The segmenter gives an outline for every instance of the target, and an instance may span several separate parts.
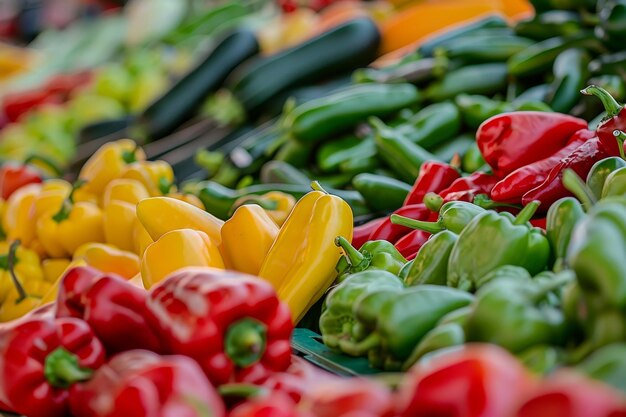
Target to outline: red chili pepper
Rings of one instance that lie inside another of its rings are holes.
[[[497,182],[498,180],[495,176],[482,172],[477,171],[465,177],[458,178],[447,188],[438,194],[443,198],[443,202],[456,201],[462,201],[473,202],[475,196],[479,194],[489,194],[493,187]]]
[[[14,163],[5,163],[0,168],[0,195],[2,199],[8,199],[12,193],[23,186],[33,183],[41,183],[43,180],[41,173],[33,167],[26,165]]]
[[[565,146],[572,134],[581,129],[587,128],[587,121],[564,114],[532,111],[519,111],[497,115],[483,122],[476,133],[476,142],[485,160],[492,168],[496,176],[502,178],[519,168],[552,155]]]
[[[626,131],[626,108],[620,104],[605,90],[599,87],[592,85],[581,91],[583,94],[596,96],[600,99],[606,111],[606,117],[598,126],[596,130],[597,135],[601,143],[608,155],[613,156],[623,155],[623,145],[618,142],[613,134],[614,130]]]
[[[458,170],[450,165],[442,162],[430,161],[423,164],[420,169],[419,174],[412,188],[404,202],[403,206],[422,203],[425,195],[429,192],[433,192],[438,193],[450,186],[456,180],[461,177]]]
[[[493,345],[467,345],[456,351],[439,356],[425,363],[414,366],[406,376],[400,388],[398,413],[398,417],[499,417],[508,416],[517,402],[532,386],[533,381],[528,372],[515,357],[503,349]]]
[[[52,77],[45,85],[45,91],[50,95],[55,95],[60,97],[64,100],[66,100],[72,91],[88,83],[92,80],[92,75],[90,71],[81,71],[76,73],[64,74],[59,74]]]
[[[220,417],[225,416],[224,406],[216,391],[204,375],[198,364],[191,359],[183,356],[162,356],[146,350],[130,350],[117,355],[95,372],[90,381],[77,387],[71,396],[70,403],[73,414],[82,417],[174,417],[182,416],[199,417],[203,416]]]
[[[395,244],[399,239],[413,231],[413,229],[392,223],[388,216],[370,235],[368,240],[386,240]],[[406,206],[400,208],[393,213],[418,220],[427,220],[430,216],[432,212],[423,204],[415,204]]]
[[[430,233],[420,230],[413,230],[402,238],[396,242],[395,247],[407,260],[413,259],[418,251],[429,238],[431,235]]]
[[[531,219],[530,222],[532,226],[540,228],[544,230],[545,230],[547,226],[547,221],[546,217],[541,217],[543,218]]]
[[[548,176],[553,167],[558,165],[562,158],[566,157],[575,150],[587,140],[595,136],[594,132],[586,129],[582,129],[573,134],[565,147],[549,157],[529,164],[519,168],[509,174],[495,185],[491,191],[491,198],[496,201],[512,203],[520,203],[523,195],[534,188],[542,184]]]
[[[387,218],[379,218],[370,221],[361,225],[354,227],[353,232],[352,244],[356,249],[360,249],[363,244],[369,240],[370,236],[374,230],[380,226],[380,224],[384,222]]]
[[[17,122],[22,115],[39,106],[47,103],[60,104],[61,100],[57,96],[48,94],[49,93],[43,90],[41,91],[29,91],[7,94],[3,100],[3,105],[4,113],[11,122]]]
[[[133,349],[145,349],[157,352],[162,351],[162,343],[147,323],[147,310],[145,304],[147,297],[146,291],[113,274],[106,274],[94,268],[82,266],[72,268],[66,272],[62,278],[57,299],[56,317],[74,317],[83,319],[88,323],[106,348],[108,353],[113,353]]]
[[[608,386],[586,378],[571,371],[560,371],[541,384],[522,404],[518,411],[510,417],[621,417],[626,417],[626,402],[621,394]]]
[[[535,200],[539,200],[544,211],[548,209],[552,203],[561,198],[572,194],[562,185],[562,176],[565,169],[570,168],[576,172],[581,178],[585,178],[595,162],[608,156],[601,143],[598,138],[592,138],[581,145],[569,155],[561,160],[561,162],[552,169],[546,179],[542,184],[528,192],[522,198],[522,203],[525,205]]]
[[[31,417],[64,417],[69,415],[68,402],[70,391],[75,387],[74,383],[90,378],[94,370],[105,362],[105,349],[84,321],[72,318],[60,319],[34,319],[24,322],[1,334],[0,350],[0,400],[18,413]]]
[[[372,381],[362,378],[353,378],[348,382],[344,379],[336,378],[312,387],[302,401],[301,406],[316,416],[342,416],[385,417],[393,415],[393,402],[391,392],[385,387]]]
[[[204,268],[186,268],[172,274],[150,291],[147,304],[154,326],[160,334],[163,342],[172,353],[190,356],[199,363],[211,381],[217,385],[231,381],[258,382],[267,378],[272,372],[283,371],[289,367],[291,354],[290,339],[293,328],[290,311],[287,305],[280,301],[271,285],[267,282],[241,273]]]

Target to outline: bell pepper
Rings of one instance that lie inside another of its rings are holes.
[[[436,222],[429,222],[417,220],[394,214],[390,217],[392,223],[424,231],[435,234],[445,230],[448,230],[457,234],[461,232],[470,221],[480,214],[485,213],[484,209],[474,204],[462,201],[452,201],[442,205]]]
[[[92,155],[82,168],[79,174],[79,179],[85,181],[85,191],[101,196],[105,188],[110,181],[120,177],[128,165],[134,162],[145,160],[145,154],[141,148],[138,148],[135,142],[129,139],[123,139],[114,142],[110,142],[103,145]]]
[[[400,389],[397,405],[398,417],[424,417],[436,415],[462,417],[493,417],[506,416],[511,410],[511,404],[517,403],[534,385],[534,380],[525,368],[510,354],[504,350],[492,345],[469,345],[445,355],[439,356],[427,362],[416,365],[405,376]],[[543,415],[539,413],[534,416]]]
[[[366,223],[359,225],[354,227],[353,232],[352,244],[356,249],[360,249],[366,242],[370,240],[369,237],[373,232],[380,224],[386,220],[386,218],[380,218],[371,220]]]
[[[551,374],[557,369],[563,366],[566,360],[566,353],[564,348],[547,345],[536,345],[516,355],[518,358],[526,368],[535,374],[542,376]]]
[[[196,196],[192,194],[188,193],[175,192],[171,192],[167,194],[166,193],[165,197],[169,197],[185,202],[194,206],[205,211],[205,207],[201,200]]]
[[[586,184],[594,197],[598,200],[602,198],[603,194],[603,189],[608,176],[613,172],[621,168],[626,167],[626,161],[620,157],[609,157],[597,161],[592,167],[587,175]]]
[[[519,353],[534,345],[543,344],[562,345],[566,337],[567,324],[561,310],[541,303],[551,291],[564,285],[574,279],[571,273],[567,273],[555,278],[550,282],[542,283],[523,281],[513,278],[501,278],[492,282],[481,289],[473,306],[465,327],[468,341],[486,342],[496,344],[514,353]]]
[[[9,245],[9,242],[0,242],[0,304],[4,301],[15,288],[13,281],[12,274],[24,285],[26,291],[31,294],[30,289],[35,289],[38,282],[45,282],[44,277],[39,257],[35,252],[20,245],[19,240]],[[42,298],[43,295],[39,293],[34,295]]]
[[[553,256],[555,260],[554,269],[557,272],[564,269],[567,252],[573,231],[576,225],[585,215],[581,204],[575,199],[571,197],[565,197],[555,202],[549,209],[547,215],[546,234],[551,246]]]
[[[417,254],[419,250],[427,241],[430,238],[431,234],[427,232],[420,230],[413,230],[413,231],[404,236],[396,242],[394,246],[398,251],[403,256],[408,260],[413,260]]]
[[[181,416],[198,417],[203,416],[222,417],[226,415],[224,405],[215,389],[204,376],[199,366],[191,359],[181,356],[160,356],[155,353],[143,350],[129,350],[115,356],[97,370],[89,381],[77,387],[70,399],[70,409],[74,415],[89,417],[106,417],[123,416],[132,417],[151,416],[156,417]]]
[[[491,198],[497,201],[519,203],[526,193],[539,186],[547,179],[552,169],[561,162],[561,160],[569,155],[587,140],[595,137],[595,132],[586,129],[582,129],[574,133],[565,146],[552,155],[519,168],[509,174],[495,185],[491,191]]]
[[[295,205],[296,201],[292,195],[278,191],[271,191],[260,196],[251,195],[242,197],[234,202],[233,209],[235,210],[240,206],[246,204],[257,204],[266,210],[267,213],[279,227],[283,225],[291,211]]]
[[[138,256],[131,252],[120,250],[113,246],[100,243],[89,243],[79,247],[74,254],[74,261],[78,260],[82,260],[88,265],[106,273],[114,273],[126,279],[130,279],[140,272],[140,260]]]
[[[220,251],[226,268],[235,270],[257,276],[261,268],[262,264],[279,232],[279,228],[262,207],[255,204],[245,204],[238,208],[230,219],[225,222],[221,229],[221,240]],[[241,245],[246,242],[251,243],[246,250]]]
[[[3,383],[0,389],[0,400],[20,414],[35,417],[63,417],[69,414],[69,391],[76,383],[90,378],[94,370],[103,364],[105,359],[105,352],[102,345],[85,322],[74,318],[51,319],[35,318],[18,324],[15,328],[8,329],[1,335],[0,374]]]
[[[391,243],[383,240],[377,241],[370,241],[366,243],[358,250],[354,247],[342,236],[335,237],[335,244],[343,250],[343,255],[340,259],[335,268],[338,273],[337,281],[341,282],[348,276],[357,272],[368,270],[377,270],[388,271],[395,275],[398,275],[406,260]]]
[[[576,365],[575,369],[583,373],[587,376],[610,385],[626,394],[626,378],[623,377],[626,375],[626,343],[616,343],[600,348],[594,352],[582,362]]]
[[[432,192],[437,193],[442,191],[451,185],[457,179],[461,177],[458,169],[448,164],[436,161],[428,161],[421,166],[418,176],[412,188],[404,202],[404,206],[423,203],[424,197],[428,192]]]
[[[476,134],[476,141],[483,156],[498,177],[502,178],[521,167],[548,157],[563,148],[570,138],[576,131],[587,128],[587,121],[564,114],[532,111],[520,111],[511,113],[506,113],[495,116],[482,123]]]
[[[103,207],[102,214],[102,224],[104,235],[104,241],[108,244],[113,245],[125,251],[133,251],[135,248],[135,243],[133,237],[133,227],[137,220],[136,205],[119,200],[115,200]]]
[[[280,417],[309,417],[311,416],[299,411],[295,401],[285,394],[280,392],[272,392],[270,395],[254,397],[238,405],[229,412],[229,417],[263,417],[267,416]]]
[[[162,343],[147,323],[147,314],[145,304],[147,297],[147,292],[129,283],[121,277],[114,274],[109,274],[88,266],[70,268],[64,275],[59,286],[56,307],[56,317],[72,317],[82,319],[87,323],[104,346],[109,354],[132,349],[145,349],[157,352],[162,351]]]
[[[613,133],[615,130],[622,131],[626,131],[626,111],[623,106],[616,101],[607,91],[600,87],[591,85],[581,91],[584,95],[592,95],[598,97],[601,101],[606,111],[606,115],[598,126],[596,132],[600,143],[607,156],[616,156],[624,154],[623,145],[616,141]]]
[[[411,232],[411,229],[403,226],[394,224],[389,217],[387,218],[373,231],[368,240],[385,240],[395,244],[399,239]],[[422,203],[402,207],[395,211],[394,214],[399,215],[418,220],[428,220],[431,215],[431,211]]]
[[[353,312],[353,306],[360,296],[382,290],[392,289],[399,290],[403,288],[402,282],[396,275],[384,270],[367,270],[347,276],[345,280],[331,290],[326,297],[319,322],[320,330],[324,344],[331,348],[340,350],[340,340],[346,340],[353,343],[359,341],[352,329],[356,322]]]
[[[104,241],[103,220],[103,214],[98,206],[90,202],[74,202],[74,191],[83,184],[79,182],[73,186],[72,190],[59,209],[53,208],[36,221],[37,235],[47,252],[57,257],[73,254],[80,245],[87,243]],[[59,247],[64,251],[62,255]]]
[[[224,222],[203,210],[177,199],[166,197],[153,197],[140,201],[137,205],[137,216],[153,240],[156,241],[163,235],[168,232],[179,229],[189,228],[206,233],[215,244],[219,245],[221,241],[221,237],[220,230]]]
[[[164,234],[156,241],[147,247],[141,261],[141,270],[142,282],[147,290],[178,269],[190,266],[200,266],[224,269],[224,263],[217,245],[204,232],[191,229],[178,229]]]
[[[126,166],[120,178],[129,179],[133,179],[141,183],[151,196],[161,196],[169,193],[173,186],[174,180],[174,175],[172,167],[166,161],[136,161]]]
[[[142,257],[147,247],[154,242],[150,235],[145,228],[141,222],[137,217],[134,223],[133,222],[132,231],[133,250],[138,256]]]
[[[476,217],[464,228],[452,250],[449,260],[447,282],[449,286],[470,290],[474,288],[477,279],[501,265],[516,265],[525,267],[532,275],[546,268],[550,255],[550,246],[541,229],[529,227],[528,221],[539,206],[539,202],[533,202],[528,205],[514,218],[508,213],[497,213],[493,211],[488,211]]]
[[[411,354],[414,347],[428,331],[432,329],[443,316],[452,311],[470,304],[474,296],[463,291],[440,286],[426,285],[421,286],[411,287],[399,292],[393,292],[372,310],[368,311],[372,306],[372,300],[368,300],[369,297],[361,297],[354,307],[356,318],[369,332],[366,337],[356,343],[345,340],[340,341],[341,350],[354,356],[368,355],[370,362],[376,364],[380,363],[385,370],[399,370],[402,364]],[[378,294],[370,295],[375,299],[385,292],[380,290]],[[370,323],[371,317],[375,318],[374,322]]]
[[[339,197],[327,193],[316,183],[312,183],[313,190],[299,200],[281,229],[276,239],[263,263],[258,275],[272,284],[277,291],[280,299],[290,306],[296,324],[310,307],[319,299],[332,283],[336,277],[335,267],[341,256],[341,249],[334,245],[335,236],[343,236],[347,239],[352,239],[353,223],[352,210],[348,204]]]
[[[123,201],[135,205],[140,202],[140,201],[150,197],[144,185],[140,182],[134,179],[118,178],[109,182],[105,188],[102,198],[102,206],[105,207],[113,201]]]
[[[6,235],[7,240],[12,241],[18,240],[26,247],[30,247],[36,236],[35,229],[35,225],[31,219],[32,206],[41,190],[41,185],[36,183],[27,185],[14,192],[6,202],[2,220],[2,227]]]
[[[458,238],[457,235],[449,231],[445,230],[432,236],[419,250],[404,280],[405,284],[409,286],[428,284],[441,285],[446,285],[448,264],[451,251]]]
[[[34,204],[34,210],[33,217],[35,222],[52,207],[60,207],[69,194],[72,190],[72,184],[62,179],[50,179],[43,182],[39,193],[35,199]]]
[[[424,335],[420,342],[415,347],[408,359],[403,363],[402,368],[405,371],[409,369],[423,357],[428,354],[435,351],[456,346],[462,346],[465,342],[465,332],[462,326],[458,323],[447,323],[443,324],[437,324],[437,326]]]
[[[15,191],[24,186],[33,183],[41,183],[43,178],[40,172],[34,168],[26,164],[8,163],[4,163],[0,168],[0,198],[7,200]]]
[[[254,382],[264,379],[273,372],[284,371],[289,366],[291,352],[290,339],[293,328],[289,307],[279,300],[271,285],[264,281],[243,274],[206,268],[187,268],[174,273],[150,291],[147,304],[152,323],[169,352],[191,356],[200,364],[208,378],[217,385],[235,381]]]
[[[41,261],[41,266],[44,278],[44,280],[52,284],[58,281],[58,280],[62,275],[71,263],[69,259],[63,258],[49,258]]]
[[[483,275],[476,280],[476,291],[480,290],[484,286],[493,281],[504,278],[516,280],[520,282],[531,282],[532,278],[531,274],[523,267],[511,265],[504,265],[494,269]]]

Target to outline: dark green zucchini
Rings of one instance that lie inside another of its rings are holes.
[[[154,102],[138,117],[136,122],[133,126],[131,132],[138,139],[145,139],[149,140],[162,137],[172,132],[195,113],[207,96],[220,88],[232,70],[245,60],[258,53],[259,47],[256,37],[250,30],[236,30],[225,36],[201,63],[177,82],[162,96]]]
[[[252,61],[233,74],[226,83],[248,113],[258,113],[270,99],[294,87],[316,82],[369,64],[376,56],[380,40],[380,34],[375,23],[370,18],[357,18],[334,28],[297,46],[270,56]]]

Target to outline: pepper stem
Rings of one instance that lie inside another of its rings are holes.
[[[518,214],[513,222],[514,225],[522,225],[527,223],[533,216],[540,205],[540,201],[536,200],[527,204]]]
[[[387,125],[380,119],[374,116],[368,118],[368,123],[378,132],[379,132],[387,128]]]
[[[38,162],[42,163],[53,172],[56,176],[62,176],[63,172],[59,166],[49,158],[39,155],[31,155],[24,160],[24,164],[30,164],[34,162]]]
[[[623,132],[619,130],[614,130],[613,133],[618,143],[619,153],[620,151],[620,157],[626,161],[626,157],[624,149],[624,144],[626,140],[626,134]]]
[[[569,270],[565,271],[561,272],[551,280],[547,282],[539,284],[535,286],[536,291],[533,297],[532,296],[534,303],[537,303],[546,297],[546,295],[555,290],[571,282],[576,278],[573,272]]]
[[[126,150],[122,151],[121,156],[122,159],[125,163],[130,164],[136,162],[137,162],[136,153],[137,149],[136,145],[134,148],[130,150]]]
[[[335,239],[335,245],[342,248],[349,264],[352,266],[358,265],[364,261],[365,257],[355,248],[345,238],[341,236],[337,236]]]
[[[217,390],[221,397],[229,397],[248,398],[262,396],[268,393],[267,389],[257,385],[246,383],[232,383],[220,385]]]
[[[596,197],[583,180],[572,169],[568,168],[563,172],[562,181],[564,187],[575,195],[577,199],[581,201],[584,207],[588,209],[592,207],[597,201]]]
[[[74,196],[76,191],[86,183],[86,181],[82,179],[78,179],[72,186],[70,193],[66,199],[64,200],[60,209],[52,218],[55,222],[59,223],[67,219],[69,216],[74,203]]]
[[[370,350],[375,348],[380,345],[381,341],[380,336],[376,333],[372,333],[360,342],[356,343],[345,340],[340,340],[339,344],[341,351],[349,355],[357,357],[362,356]]]
[[[66,388],[76,382],[88,380],[93,375],[93,370],[81,367],[78,362],[78,357],[64,348],[60,347],[48,354],[45,360],[44,367],[44,374],[49,384],[57,388]]]
[[[425,231],[434,234],[439,233],[445,229],[436,222],[429,222],[417,220],[395,214],[392,214],[390,217],[391,222],[398,225],[411,228]]]
[[[328,192],[323,188],[319,182],[320,181],[312,181],[310,186],[314,191],[318,191],[328,194]]]
[[[259,361],[266,351],[267,327],[258,320],[250,318],[244,318],[230,325],[226,333],[225,340],[225,350],[228,357],[240,368],[245,368]]]
[[[439,195],[433,192],[429,192],[424,196],[423,201],[423,202],[428,209],[434,212],[439,212],[444,202],[444,199]]]
[[[18,294],[18,298],[14,302],[19,303],[27,298],[27,294],[23,286],[18,278],[15,273],[14,269],[16,262],[16,255],[17,249],[20,244],[20,240],[15,240],[17,241],[12,242],[9,248],[7,259],[7,270],[8,270],[13,284]]]
[[[607,118],[611,118],[617,116],[620,112],[622,110],[622,106],[611,96],[609,92],[602,88],[594,85],[591,85],[580,91],[583,94],[588,95],[592,95],[598,97],[602,103],[605,109],[607,114]]]
[[[159,177],[158,182],[158,187],[160,192],[164,195],[168,194],[172,188],[173,184],[173,183],[169,181],[164,177]]]
[[[519,205],[497,202],[489,198],[487,194],[479,194],[474,197],[473,204],[474,204],[482,208],[487,210],[492,209],[503,207],[517,208],[518,209],[520,208]]]

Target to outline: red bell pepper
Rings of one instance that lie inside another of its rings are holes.
[[[509,416],[518,400],[532,388],[533,380],[529,373],[517,359],[505,350],[494,345],[477,345],[465,345],[458,350],[436,357],[425,363],[415,365],[406,376],[400,390],[398,404],[398,417],[500,417]]]
[[[581,91],[583,94],[596,96],[600,99],[605,109],[607,114],[605,118],[598,126],[596,130],[597,135],[606,153],[611,156],[619,156],[624,154],[623,144],[619,143],[613,134],[614,130],[626,131],[626,108],[620,104],[605,90],[599,87],[592,85]]]
[[[489,194],[498,180],[495,176],[482,172],[477,171],[465,177],[458,178],[447,188],[439,193],[443,203],[451,201],[462,201],[473,202],[475,196],[481,194]]]
[[[211,381],[217,385],[229,382],[258,382],[267,378],[272,372],[283,371],[289,367],[291,356],[290,338],[293,328],[290,311],[287,305],[279,300],[273,288],[268,282],[240,273],[209,268],[187,268],[175,272],[151,289],[147,302],[149,313],[153,323],[170,352],[190,356],[199,363]]]
[[[419,250],[429,238],[431,235],[431,233],[425,231],[419,230],[414,230],[409,233],[396,242],[395,247],[405,258],[405,259],[410,260],[414,258]]]
[[[284,393],[279,392],[275,392],[268,395],[253,398],[237,406],[229,413],[229,417],[319,417],[298,410],[296,402]]]
[[[0,168],[0,197],[5,200],[9,198],[13,192],[26,185],[33,183],[41,183],[43,180],[41,173],[36,169],[28,165],[15,163],[5,163]]]
[[[70,400],[71,411],[74,415],[84,417],[202,417],[206,416],[217,417],[225,416],[224,406],[216,391],[204,375],[198,364],[191,359],[183,356],[162,356],[146,350],[130,350],[117,355],[95,372],[93,376],[87,383],[81,384],[73,391]]]
[[[163,352],[162,344],[156,334],[147,323],[147,311],[145,303],[147,296],[146,291],[113,274],[106,274],[94,268],[82,266],[72,268],[66,272],[62,278],[57,299],[56,317],[76,317],[85,320],[105,346],[108,353],[113,353],[133,349],[146,349],[157,352]]]
[[[328,381],[335,378],[335,376],[312,365],[304,359],[294,356],[290,367],[284,372],[277,372],[272,374],[267,380],[263,382],[262,387],[268,389],[272,392],[279,391],[288,395],[296,403],[300,401],[309,389],[320,384],[324,384]]]
[[[73,318],[59,319],[32,319],[4,331],[0,339],[0,400],[18,413],[30,417],[66,417],[69,413],[69,397],[77,382],[90,378],[94,370],[103,364],[105,359],[104,347],[84,321]]]
[[[564,114],[532,111],[518,111],[494,116],[481,124],[476,134],[476,142],[485,160],[492,168],[494,173],[497,177],[502,178],[519,168],[552,155],[565,146],[568,140],[576,131],[587,128],[587,122],[581,119]]]
[[[528,192],[522,198],[522,202],[525,206],[532,201],[537,200],[541,202],[541,207],[545,212],[556,200],[572,194],[562,185],[562,176],[564,171],[569,168],[581,177],[586,178],[593,165],[598,161],[609,156],[604,149],[598,138],[592,138],[582,144],[568,156],[562,159],[560,163],[553,168],[546,179],[542,184]]]
[[[356,249],[360,249],[361,246],[368,241],[370,236],[374,230],[378,227],[384,222],[386,218],[379,218],[370,221],[361,225],[354,227],[353,232],[352,244]]]
[[[314,386],[313,385],[301,402],[301,407],[316,416],[337,416],[387,417],[393,415],[393,398],[389,389],[373,381],[362,378],[353,378],[348,382],[340,377]]]
[[[450,186],[456,180],[461,177],[459,171],[451,165],[442,162],[434,161],[429,161],[422,164],[419,174],[412,188],[404,202],[403,206],[422,203],[426,194],[430,192],[438,193]]]
[[[561,370],[544,382],[525,399],[517,411],[510,417],[626,417],[626,400],[621,394],[610,387],[584,377],[571,371]]]
[[[520,203],[523,195],[543,183],[553,168],[558,165],[562,158],[566,157],[586,141],[594,137],[595,133],[586,129],[582,129],[573,134],[566,146],[554,154],[544,159],[529,164],[519,168],[512,172],[496,184],[491,191],[491,198],[496,201],[512,203]]]
[[[392,223],[388,216],[370,235],[368,240],[386,240],[395,244],[400,239],[411,232],[414,229]],[[423,204],[412,204],[398,209],[393,213],[403,216],[418,220],[428,220],[432,212]]]
[[[530,222],[532,226],[540,228],[544,230],[546,229],[547,225],[547,218],[545,217],[540,217],[542,218],[531,219]]]

